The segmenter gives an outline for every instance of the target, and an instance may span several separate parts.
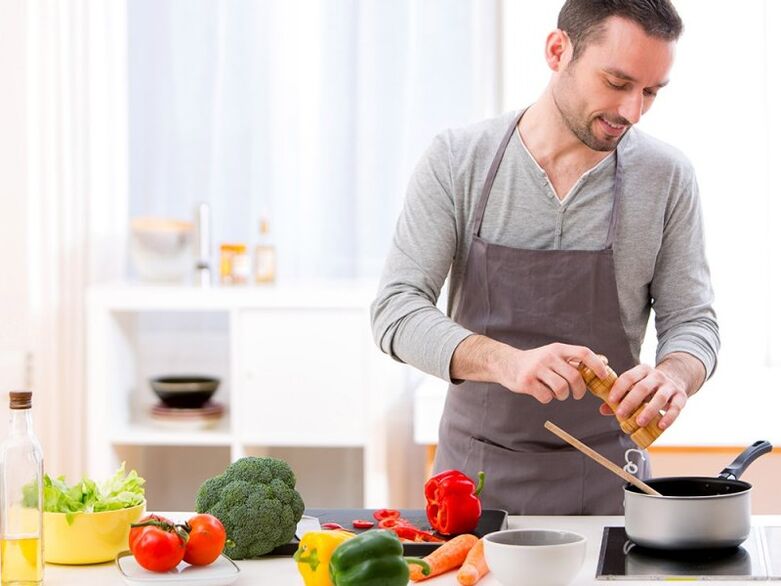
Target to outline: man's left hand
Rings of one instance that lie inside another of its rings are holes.
[[[660,365],[655,368],[645,364],[641,364],[619,375],[609,394],[610,403],[618,404],[616,415],[621,418],[628,418],[643,403],[647,401],[646,407],[641,411],[636,420],[637,424],[643,427],[649,424],[660,410],[666,411],[659,423],[659,428],[663,430],[669,427],[679,415],[686,404],[688,397],[685,383]],[[613,415],[613,412],[608,405],[603,403],[600,407],[600,412],[604,415]]]

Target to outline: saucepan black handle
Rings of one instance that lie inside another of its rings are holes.
[[[771,452],[773,448],[769,441],[757,441],[743,451],[733,462],[723,469],[719,476],[720,478],[731,479],[738,479],[750,464],[760,456],[767,453]]]

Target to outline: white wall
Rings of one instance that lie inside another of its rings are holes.
[[[705,215],[706,243],[716,294],[716,304],[724,344],[718,376],[747,366],[770,367],[781,364],[781,341],[776,333],[781,319],[773,304],[774,290],[781,281],[781,271],[777,270],[774,217],[778,199],[769,180],[779,150],[772,138],[780,126],[772,105],[778,99],[780,57],[775,32],[781,22],[779,4],[770,0],[744,0],[737,9],[731,0],[674,0],[686,28],[679,42],[669,85],[661,91],[654,105],[637,127],[681,149],[695,166]],[[540,3],[527,0],[503,0],[503,109],[515,109],[535,101],[551,76],[543,58],[546,34],[555,28],[561,2]],[[645,347],[644,357],[653,361],[653,347]]]
[[[5,429],[6,422],[5,411],[6,391],[25,386],[24,359],[28,346],[27,257],[26,202],[27,198],[26,169],[26,37],[24,0],[3,0],[0,4],[0,85],[4,95],[0,103],[0,189],[0,257],[2,261],[0,276],[0,432]]]
[[[781,3],[774,0],[746,0],[738,4],[729,0],[673,0],[685,24],[669,84],[637,127],[679,148],[692,161],[697,174],[705,220],[706,249],[712,274],[722,343],[717,372],[683,414],[679,424],[664,435],[667,441],[680,444],[721,443],[740,445],[760,431],[778,429],[772,415],[781,404],[776,388],[781,365],[781,315],[776,298],[781,282],[777,221],[781,208],[776,172],[781,158],[781,148],[776,138],[781,131],[777,105],[781,96],[781,49],[777,33],[781,20]],[[546,34],[555,28],[561,1],[544,3],[527,0],[503,0],[503,110],[518,108],[535,100],[550,78],[543,56]],[[653,362],[656,343],[651,322],[641,356],[644,362]],[[716,429],[715,421],[730,421],[728,429]]]

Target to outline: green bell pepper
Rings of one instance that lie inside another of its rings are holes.
[[[424,576],[430,573],[429,564],[420,558],[403,558],[403,546],[395,534],[385,530],[369,530],[340,544],[332,554],[329,564],[330,577],[334,586],[407,586],[409,579],[408,563],[421,565]]]

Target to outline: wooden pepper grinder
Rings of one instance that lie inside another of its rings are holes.
[[[641,427],[636,423],[636,418],[645,407],[644,403],[628,418],[616,417],[623,432],[629,435],[639,448],[644,449],[651,445],[663,431],[657,426],[663,414],[658,413],[647,426]],[[618,376],[607,364],[608,377],[600,380],[589,367],[581,363],[578,368],[589,390],[595,395],[604,401],[615,412],[618,405],[608,400],[609,393]]]

